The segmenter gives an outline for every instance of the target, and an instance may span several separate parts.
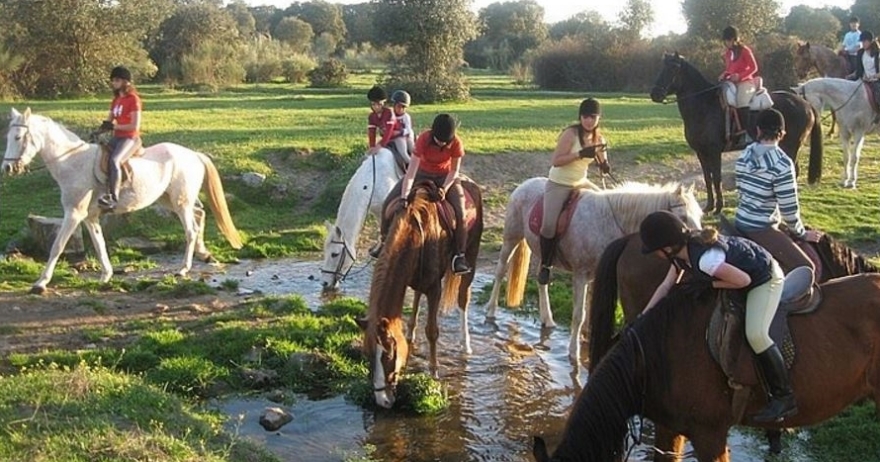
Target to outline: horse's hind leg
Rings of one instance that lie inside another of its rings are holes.
[[[188,274],[192,267],[193,256],[198,238],[199,231],[197,227],[194,203],[188,204],[177,204],[177,208],[176,212],[184,228],[186,244],[183,267],[178,271],[177,275],[184,276]]]
[[[196,199],[193,210],[195,219],[195,224],[197,227],[197,238],[194,253],[199,259],[207,263],[214,261],[214,260],[209,250],[207,248],[204,240],[206,216],[204,206],[200,200]]]
[[[510,259],[517,245],[528,245],[519,239],[509,239],[505,236],[495,270],[495,275],[492,289],[490,297],[486,305],[486,320],[494,320],[495,314],[500,296],[501,284],[507,271]]]
[[[89,233],[91,241],[96,252],[102,269],[101,276],[101,282],[105,283],[109,281],[112,276],[113,272],[112,266],[109,257],[101,225],[100,224],[98,215],[90,215],[82,222]]]
[[[555,328],[557,324],[555,322],[550,305],[549,292],[549,284],[540,285],[539,283],[538,288],[539,310],[541,322],[543,328]]]

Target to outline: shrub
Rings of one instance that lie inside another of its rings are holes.
[[[279,41],[275,40],[256,39],[251,42],[245,47],[244,54],[244,66],[246,73],[245,80],[250,83],[260,83],[269,82],[283,75],[283,61],[284,57],[288,52],[289,48]]]
[[[320,88],[333,88],[343,86],[348,76],[348,72],[344,64],[336,59],[332,58],[324,61],[316,68],[309,72],[308,75],[311,87]]]
[[[286,59],[281,62],[282,71],[282,75],[289,83],[304,83],[310,71],[316,68],[316,62],[307,55],[295,53],[291,55]]]
[[[467,100],[470,96],[468,83],[459,72],[451,72],[439,74],[420,74],[407,70],[391,71],[391,73],[383,79],[382,85],[387,88],[406,89],[411,95],[414,102],[422,104],[449,101],[460,101]]]
[[[240,83],[245,80],[246,72],[240,60],[240,54],[237,48],[232,44],[226,44],[205,42],[199,45],[194,52],[183,55],[180,60],[180,72],[182,76],[182,84],[189,86],[206,86],[214,90],[224,86]]]

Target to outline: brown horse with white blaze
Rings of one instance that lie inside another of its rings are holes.
[[[467,310],[474,273],[456,275],[451,272],[451,258],[454,245],[452,236],[446,229],[437,210],[440,199],[436,186],[432,184],[420,184],[413,188],[408,205],[395,211],[382,252],[374,267],[370,292],[367,318],[358,322],[365,332],[363,347],[370,364],[371,380],[377,405],[388,409],[394,405],[396,386],[408,359],[410,346],[406,337],[402,315],[405,294],[407,286],[426,297],[428,308],[426,334],[429,344],[429,363],[433,376],[437,376],[437,340],[439,336],[438,316],[441,308],[445,310],[457,303],[462,312],[461,337],[462,348],[467,353],[471,352],[467,321]],[[483,227],[481,194],[478,186],[470,181],[462,181],[462,185],[473,200],[474,221],[468,232],[468,243],[465,256],[470,268],[475,268]],[[411,316],[414,321],[418,313],[417,303]],[[410,330],[414,330],[416,322],[410,322]]]

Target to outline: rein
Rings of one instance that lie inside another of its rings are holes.
[[[842,104],[836,108],[832,108],[830,114],[835,113],[850,103],[855,96],[861,88],[861,84],[855,88],[855,89],[846,100],[843,104]],[[799,94],[802,98],[806,99],[806,88],[802,85],[799,90]],[[825,115],[822,120],[824,121],[829,115]]]
[[[29,125],[16,123],[9,126],[14,127],[26,128],[26,133],[22,136],[27,139],[26,143],[21,147],[17,156],[15,157],[5,157],[1,160],[4,162],[14,162],[19,163],[23,160],[21,158],[28,144],[33,144],[33,141]],[[69,149],[56,158],[64,157],[84,147],[90,146],[85,141],[81,141],[79,144]],[[47,168],[45,164],[35,168],[28,168],[22,165],[22,170],[31,171],[38,171]]]
[[[667,94],[661,104],[667,104],[678,103],[679,101],[686,100],[693,97],[721,88],[721,84],[716,84],[705,89],[679,97],[678,98],[677,94],[675,99],[669,99]],[[667,90],[664,88],[664,92]]]

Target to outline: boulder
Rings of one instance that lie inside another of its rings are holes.
[[[259,419],[259,424],[267,431],[275,431],[292,421],[293,417],[290,413],[278,407],[266,407]]]
[[[27,219],[29,237],[33,241],[36,251],[43,256],[48,256],[62,223],[62,218],[52,218],[35,215],[29,215]],[[85,251],[82,228],[77,226],[67,243],[62,255],[69,256],[82,257],[85,255]]]
[[[123,237],[115,240],[116,247],[128,248],[139,252],[144,255],[147,255],[161,253],[164,249],[164,244],[156,242],[140,237]]]
[[[258,187],[262,185],[266,180],[266,175],[260,173],[254,172],[247,172],[241,175],[241,181],[248,186],[253,187]]]

